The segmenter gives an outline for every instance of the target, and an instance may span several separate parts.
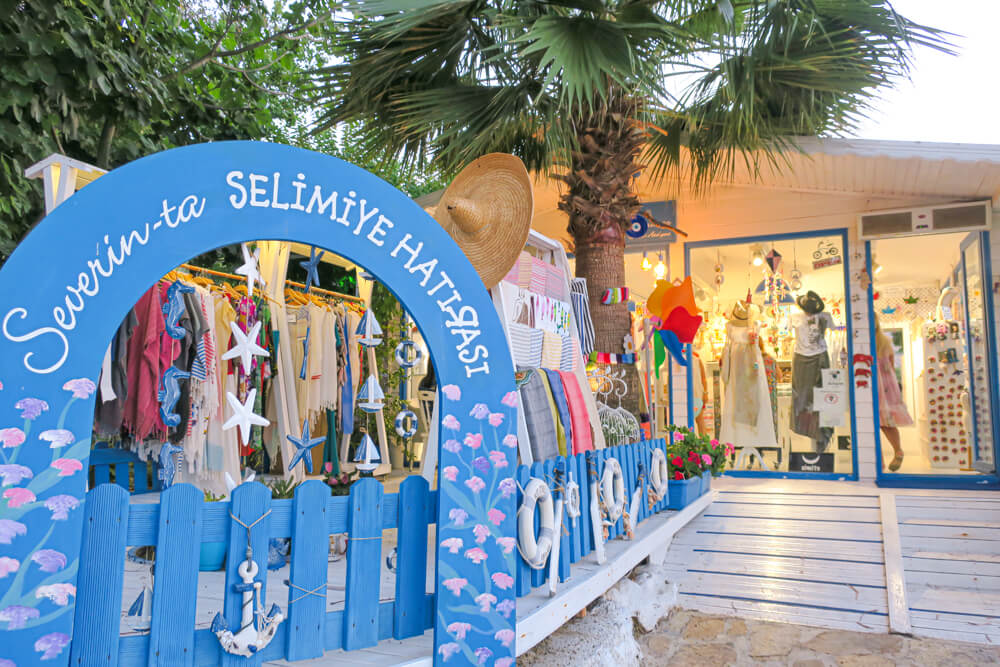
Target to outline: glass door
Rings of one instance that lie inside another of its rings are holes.
[[[964,313],[966,322],[965,331],[967,341],[970,390],[967,408],[971,428],[972,442],[972,468],[981,472],[989,473],[995,471],[994,448],[994,422],[993,407],[995,382],[991,380],[993,376],[989,343],[989,311],[987,307],[989,283],[984,272],[982,237],[978,234],[971,234],[962,245]]]

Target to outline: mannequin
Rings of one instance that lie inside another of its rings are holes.
[[[821,297],[812,290],[795,300],[801,311],[792,315],[791,323],[795,330],[795,352],[792,365],[792,400],[791,431],[810,438],[813,442],[814,451],[818,453],[825,451],[833,435],[833,428],[820,426],[820,414],[813,407],[814,389],[822,386],[822,370],[830,368],[830,360],[825,335],[826,330],[835,326],[832,316],[824,310],[825,305]]]
[[[758,447],[776,447],[776,438],[763,359],[757,342],[758,336],[753,305],[740,301],[734,307],[727,329],[727,342],[723,353],[721,367],[721,379],[725,387],[724,405],[719,439],[741,448]]]

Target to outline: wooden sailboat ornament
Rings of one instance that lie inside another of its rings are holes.
[[[383,408],[384,393],[375,374],[370,374],[360,390],[358,397],[359,401],[358,406],[366,412],[373,413],[378,411]]]
[[[383,332],[371,309],[369,307],[365,312],[356,330],[356,335],[360,336],[359,341],[364,347],[373,347],[381,344]]]
[[[369,435],[365,432],[355,452],[354,461],[358,470],[369,473],[375,470],[382,461],[379,449]]]

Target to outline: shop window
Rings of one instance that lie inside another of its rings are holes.
[[[881,240],[872,243],[873,290],[881,452],[885,473],[973,475],[995,472],[992,397],[989,332],[987,328],[987,302],[980,235],[956,233]]]
[[[688,248],[689,271],[696,286],[696,295],[707,321],[693,347],[690,396],[695,429],[734,445],[736,451],[731,469],[786,473],[824,473],[845,475],[853,473],[853,416],[850,398],[850,342],[847,335],[848,306],[845,300],[845,251],[843,234],[829,233],[740,242],[700,243]]]

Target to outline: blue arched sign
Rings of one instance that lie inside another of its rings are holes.
[[[252,240],[296,241],[331,250],[366,268],[397,295],[419,326],[433,358],[442,394],[435,630],[435,661],[513,663],[514,485],[510,476],[516,461],[512,365],[502,329],[489,296],[467,258],[441,227],[407,196],[366,171],[332,157],[275,144],[234,142],[199,145],[158,153],[111,172],[71,197],[37,226],[0,270],[0,613],[0,665],[67,664],[74,617],[73,608],[78,570],[95,394],[103,353],[122,318],[147,288],[180,263],[216,247]]]

